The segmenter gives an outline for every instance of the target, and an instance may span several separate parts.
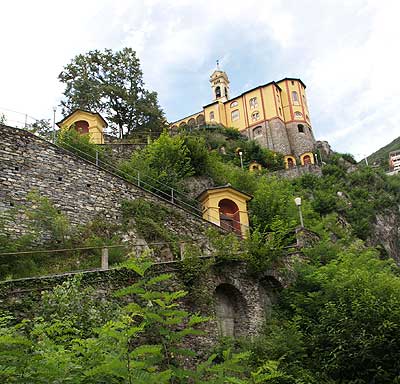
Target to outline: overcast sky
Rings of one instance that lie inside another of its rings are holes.
[[[36,118],[52,118],[52,107],[59,104],[63,88],[57,79],[59,72],[75,55],[95,49],[110,48],[116,50],[129,46],[138,52],[147,87],[158,92],[160,104],[170,122],[197,111],[213,100],[208,80],[218,58],[230,79],[232,96],[258,85],[286,77],[300,77],[306,85],[312,123],[316,138],[329,141],[336,151],[353,153],[357,158],[371,153],[400,135],[399,111],[400,97],[399,61],[400,33],[400,0],[349,0],[345,1],[325,0],[204,0],[200,1],[178,0],[90,0],[48,1],[15,0],[0,2],[0,113],[5,113],[10,123],[23,122],[25,113]]]

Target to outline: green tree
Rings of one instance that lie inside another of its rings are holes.
[[[399,382],[400,358],[400,345],[398,336],[400,320],[400,305],[398,299],[400,288],[399,270],[392,261],[380,261],[376,251],[365,248],[359,240],[338,254],[324,266],[320,266],[318,261],[312,264],[304,265],[298,270],[296,285],[282,294],[283,301],[281,307],[290,313],[290,321],[273,332],[272,340],[279,334],[285,334],[290,329],[295,329],[304,350],[301,365],[310,369],[323,381],[329,379],[336,383],[358,383],[362,384],[373,383],[378,384]],[[301,356],[291,356],[292,363]],[[275,359],[283,356],[272,355]]]
[[[7,119],[5,115],[6,114],[1,113],[0,116],[0,123],[1,125],[5,125],[7,123]]]
[[[140,67],[140,63],[135,51],[130,48],[123,48],[122,50],[114,52],[110,49],[89,51],[85,54],[78,55],[63,69],[58,78],[66,87],[63,94],[65,98],[61,104],[65,115],[77,108],[96,111],[104,114],[111,126],[119,133],[120,137],[131,134],[136,131],[161,131],[165,123],[164,115],[158,104],[156,92],[150,92],[145,88]]]
[[[31,132],[38,135],[43,138],[50,140],[52,139],[54,133],[49,119],[39,119],[41,120],[37,120],[33,123],[27,125],[26,129]]]
[[[179,136],[170,137],[166,131],[156,140],[141,151],[135,152],[130,160],[122,163],[120,168],[124,175],[132,178],[136,180],[139,172],[143,181],[147,184],[147,187],[151,186],[170,195],[170,189],[168,186],[176,188],[181,180],[194,174],[190,152],[185,143],[184,139]]]

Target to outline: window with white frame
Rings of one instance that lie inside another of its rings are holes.
[[[214,111],[211,111],[209,114],[210,121],[214,121],[215,119]]]
[[[297,111],[294,113],[296,119],[301,119],[303,116],[301,112]]]
[[[231,120],[234,121],[238,120],[240,118],[240,114],[238,109],[237,109],[231,112]]]
[[[250,108],[253,109],[259,106],[258,105],[257,97],[252,97],[249,101]]]
[[[296,91],[292,91],[292,100],[294,104],[299,104],[299,100],[298,93]]]
[[[232,108],[238,106],[238,102],[237,101],[233,101],[232,103],[231,101],[230,107]]]

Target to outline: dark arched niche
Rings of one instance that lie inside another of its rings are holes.
[[[89,124],[87,121],[83,120],[78,120],[80,121],[76,121],[73,125],[76,131],[80,133],[81,134],[88,134],[89,132]]]
[[[223,336],[233,337],[242,335],[247,330],[247,306],[244,298],[240,291],[233,286],[234,285],[224,283],[218,286],[215,290],[214,296],[215,296],[216,315],[218,326],[220,336],[225,337]]]
[[[221,227],[225,229],[236,233],[240,235],[241,234],[240,215],[239,209],[235,202],[229,199],[223,199],[219,201],[220,223]]]

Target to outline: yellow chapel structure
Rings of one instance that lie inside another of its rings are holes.
[[[278,81],[274,81],[258,86],[230,99],[230,83],[226,73],[218,67],[210,77],[213,101],[203,107],[201,111],[171,123],[169,127],[172,132],[184,126],[220,125],[235,128],[250,139],[254,139],[262,146],[284,155],[286,168],[298,165],[314,164],[315,139],[311,125],[310,116],[306,95],[306,87],[302,80],[295,78],[285,78]]]
[[[223,186],[215,187],[204,190],[197,198],[202,206],[202,213],[204,219],[211,222],[224,229],[234,233],[243,238],[247,238],[249,234],[249,219],[247,206],[247,202],[251,200],[253,197],[234,188],[229,184]]]
[[[83,134],[88,134],[90,138],[90,142],[97,144],[104,144],[104,129],[108,126],[106,121],[104,119],[99,113],[95,113],[87,111],[80,109],[76,109],[57,124],[62,130],[67,129],[75,129],[78,133]]]

